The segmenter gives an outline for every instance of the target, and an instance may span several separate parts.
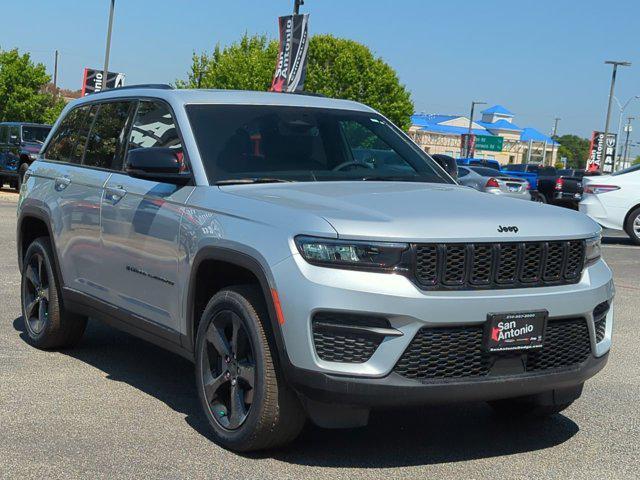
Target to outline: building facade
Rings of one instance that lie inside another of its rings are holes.
[[[557,157],[557,152],[559,144],[550,137],[531,127],[521,128],[513,122],[514,114],[499,104],[481,111],[482,119],[472,122],[472,133],[477,136],[494,137],[502,137],[502,145],[498,151],[494,147],[501,142],[492,141],[493,149],[476,148],[474,158],[497,160],[502,164],[527,163],[540,163],[548,165],[555,165]],[[457,158],[464,156],[462,149],[462,135],[469,132],[469,118],[465,116],[453,115],[425,114],[413,114],[409,134],[418,145],[430,154],[444,154]]]

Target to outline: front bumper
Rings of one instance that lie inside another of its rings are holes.
[[[395,373],[379,379],[348,377],[294,369],[289,379],[298,391],[306,397],[315,401],[328,404],[351,405],[365,407],[387,407],[438,404],[469,401],[486,401],[539,394],[555,390],[559,391],[575,389],[606,366],[608,353],[600,357],[593,356],[578,368],[552,372],[512,376],[497,376],[469,381],[438,381],[423,383],[409,380]]]
[[[325,268],[310,265],[296,253],[273,268],[285,320],[281,328],[289,367],[288,378],[296,388],[312,398],[320,400],[335,399],[349,404],[425,403],[456,399],[488,399],[527,394],[581,383],[603,367],[610,347],[614,308],[607,314],[606,331],[600,342],[596,342],[593,309],[602,302],[612,302],[614,291],[611,271],[602,259],[584,271],[579,283],[561,286],[479,291],[422,291],[405,276]],[[483,325],[489,313],[543,310],[548,310],[550,319],[583,317],[587,324],[591,346],[591,358],[577,369],[496,377],[491,376],[456,382],[448,379],[425,383],[403,377],[393,372],[395,366],[419,330],[424,327],[445,327]],[[368,360],[362,363],[323,361],[316,353],[311,322],[315,313],[325,311],[382,316],[402,335],[385,338]],[[379,395],[390,397],[376,400]]]

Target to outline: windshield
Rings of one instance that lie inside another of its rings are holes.
[[[255,105],[188,105],[186,109],[210,183],[250,183],[254,181],[323,181],[368,180],[419,181],[442,183],[454,183],[435,162],[379,115],[363,112],[316,108]]]
[[[622,170],[612,173],[612,176],[615,176],[624,174],[637,171],[640,171],[640,164],[637,164]]]
[[[27,142],[32,142],[43,143],[48,135],[52,127],[40,126],[22,126],[22,141]]]

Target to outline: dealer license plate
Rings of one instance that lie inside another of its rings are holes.
[[[489,314],[487,320],[485,328],[484,344],[486,349],[490,352],[495,352],[521,350],[536,349],[542,348],[544,334],[548,312],[544,310],[539,311],[527,312],[497,313]]]

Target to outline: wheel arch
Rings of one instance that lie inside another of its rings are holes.
[[[247,274],[256,280],[257,285],[262,293],[267,308],[268,318],[268,325],[265,326],[274,339],[278,359],[283,366],[290,364],[282,335],[277,319],[276,309],[272,295],[273,281],[269,273],[259,260],[246,253],[224,247],[209,246],[200,250],[193,260],[189,277],[186,310],[186,334],[183,338],[183,348],[195,353],[195,336],[199,320],[199,306],[197,300],[198,293],[202,294],[202,285],[198,283],[206,280],[200,278],[204,270],[206,272],[210,265],[224,265],[230,268],[238,269],[231,279],[236,280],[248,279]],[[234,281],[223,280],[217,283],[223,288],[233,285]],[[235,284],[244,282],[235,280]]]

